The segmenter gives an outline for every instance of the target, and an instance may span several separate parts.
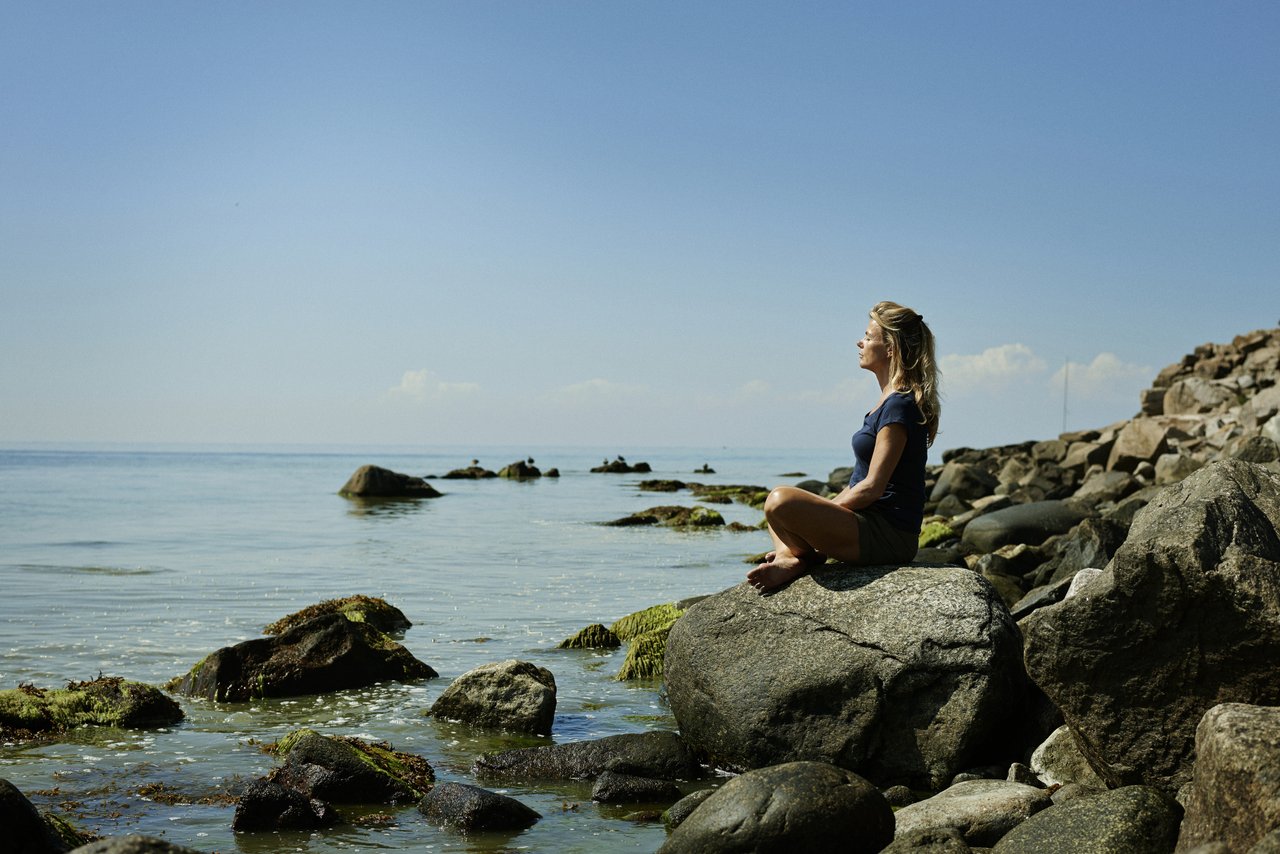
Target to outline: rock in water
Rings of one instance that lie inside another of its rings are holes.
[[[421,801],[418,809],[429,821],[464,833],[481,832],[512,832],[525,829],[538,821],[540,814],[513,798],[470,785],[453,782],[438,783]]]
[[[442,495],[421,478],[400,473],[372,465],[365,465],[356,470],[338,493],[343,496],[363,498],[427,498],[438,497]]]
[[[880,785],[903,783],[935,790],[975,762],[1021,707],[1025,685],[1018,632],[997,592],[978,574],[956,567],[855,567],[838,565],[800,579],[775,594],[762,596],[745,583],[710,597],[691,607],[670,630],[665,663],[668,698],[685,740],[719,766],[740,771],[803,758],[825,761],[854,771]]]
[[[893,838],[894,818],[890,805],[871,783],[848,771],[826,763],[802,761],[756,770],[730,780],[699,804],[690,815],[675,828],[659,852],[665,854],[715,854],[733,852],[810,852],[833,851],[873,854],[886,846]]]
[[[295,696],[369,685],[385,680],[404,681],[437,677],[437,673],[399,644],[365,623],[352,622],[338,612],[308,620],[276,636],[250,640],[218,650],[197,664],[187,675],[173,681],[167,687],[180,693],[223,702],[243,701],[263,697]]]
[[[531,663],[513,659],[479,666],[457,677],[432,705],[431,714],[436,717],[457,720],[476,726],[540,735],[550,735],[556,706],[556,685],[552,672]]]
[[[1080,595],[1034,613],[1024,623],[1027,672],[1063,713],[1090,765],[1110,787],[1141,783],[1173,792],[1190,778],[1196,728],[1205,712],[1220,701],[1280,705],[1280,686],[1275,667],[1280,650],[1280,474],[1252,463],[1215,461],[1159,494],[1136,518],[1127,538],[1103,573]]]

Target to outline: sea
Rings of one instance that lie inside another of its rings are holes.
[[[35,804],[101,836],[142,833],[207,852],[343,851],[546,852],[655,851],[665,839],[664,827],[633,807],[592,803],[589,783],[487,786],[532,806],[543,818],[523,833],[464,836],[430,825],[414,806],[338,806],[345,823],[316,832],[236,833],[231,830],[235,793],[279,764],[263,747],[300,727],[383,742],[428,759],[440,780],[476,783],[469,770],[478,755],[496,750],[677,728],[659,680],[618,682],[623,651],[562,651],[556,645],[589,624],[611,622],[646,607],[722,590],[742,581],[750,558],[769,547],[765,533],[601,525],[653,505],[697,503],[692,494],[641,491],[646,478],[766,486],[818,478],[849,462],[849,451],[718,448],[135,446],[26,444],[0,450],[0,688],[53,688],[103,675],[163,685],[220,647],[262,636],[264,625],[311,604],[356,593],[383,597],[414,622],[401,642],[441,677],[411,684],[390,683],[320,695],[227,704],[179,697],[186,721],[156,730],[81,727],[55,743],[0,744],[0,772]],[[550,669],[558,687],[553,735],[543,739],[475,729],[425,714],[451,679],[478,666],[511,658]],[[428,478],[442,497],[366,504],[337,494],[349,476],[365,463]],[[526,458],[560,478],[449,480],[438,477],[475,461],[492,471]],[[590,469],[618,456],[653,467],[649,474],[591,474]],[[714,506],[730,522],[758,525],[760,510],[735,504]],[[685,792],[718,782],[713,779],[684,785]]]

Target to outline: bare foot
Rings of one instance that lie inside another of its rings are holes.
[[[779,557],[775,554],[772,559],[756,566],[747,575],[747,582],[762,594],[785,586],[806,572],[808,566],[804,560],[790,555]]]

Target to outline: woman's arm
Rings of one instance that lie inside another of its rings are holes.
[[[867,477],[854,486],[847,487],[832,501],[850,510],[858,510],[871,505],[883,495],[890,478],[906,447],[908,434],[905,426],[899,423],[887,424],[877,433],[875,445]]]

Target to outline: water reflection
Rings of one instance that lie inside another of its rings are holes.
[[[401,517],[413,515],[429,507],[431,501],[425,498],[376,498],[343,496],[349,505],[348,515],[359,517],[367,516],[382,517]]]

